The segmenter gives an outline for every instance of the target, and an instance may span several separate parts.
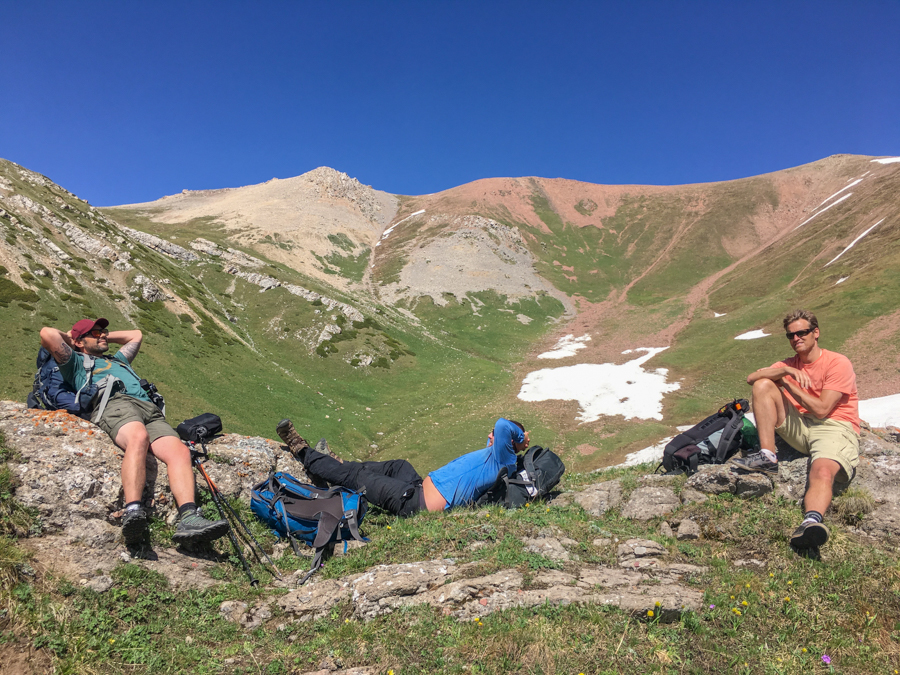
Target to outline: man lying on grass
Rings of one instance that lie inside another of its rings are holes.
[[[291,453],[304,467],[311,478],[318,477],[332,484],[355,490],[365,487],[367,500],[397,516],[407,516],[422,510],[439,511],[458,506],[472,504],[494,484],[501,468],[506,466],[509,475],[514,475],[516,467],[516,453],[525,451],[529,444],[529,435],[521,423],[500,418],[495,424],[485,448],[465,454],[431,473],[423,480],[407,460],[392,460],[380,462],[346,462],[312,448],[295,430],[289,419],[282,420],[276,427],[277,433],[288,446]]]
[[[859,416],[856,378],[851,362],[843,355],[823,349],[817,344],[820,333],[815,315],[805,310],[796,310],[783,319],[786,335],[796,355],[750,374],[746,380],[752,387],[752,405],[762,450],[746,458],[733,460],[733,464],[742,470],[777,475],[778,471],[775,449],[775,433],[801,453],[811,456],[807,490],[804,500],[804,520],[791,536],[790,544],[798,549],[816,549],[829,539],[828,529],[822,524],[823,516],[831,503],[834,482],[846,484],[853,478],[858,461]]]

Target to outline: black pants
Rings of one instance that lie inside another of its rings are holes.
[[[333,485],[338,485],[354,490],[365,488],[368,501],[397,516],[407,516],[425,508],[421,488],[423,480],[407,460],[392,460],[381,462],[360,462],[346,461],[342,463],[331,457],[315,451],[310,447],[306,452],[305,465],[307,472],[319,476]]]

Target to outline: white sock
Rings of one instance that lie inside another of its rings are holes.
[[[777,463],[777,458],[776,454],[772,451],[767,449],[761,449],[760,453],[761,452],[767,459],[773,463]]]

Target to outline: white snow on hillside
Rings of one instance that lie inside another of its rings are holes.
[[[576,419],[582,422],[594,422],[602,415],[610,416],[620,415],[627,419],[662,419],[662,395],[680,389],[679,383],[666,381],[668,370],[664,368],[648,371],[642,368],[643,364],[667,348],[639,348],[621,353],[645,352],[644,355],[620,365],[610,363],[598,364],[581,364],[556,368],[543,369],[529,373],[523,381],[518,397],[523,401],[576,400],[582,410]]]
[[[859,414],[861,419],[866,421],[873,427],[900,426],[900,393],[882,397],[859,401]]]
[[[893,157],[891,158],[886,158],[871,160],[872,162],[876,162],[881,164],[885,164],[900,163],[900,157]]]
[[[851,196],[854,193],[849,193],[838,199],[831,204],[822,209],[814,214],[812,216],[796,227],[795,226],[794,230],[798,229],[810,221],[817,216],[835,206]]]
[[[825,265],[826,267],[836,261],[859,241],[881,223],[885,219],[882,219],[876,223],[866,230],[855,239],[840,253],[834,258]]]
[[[737,336],[733,339],[738,340],[748,340],[757,339],[769,336],[771,335],[766,333],[762,330],[755,330]]]
[[[829,197],[822,201],[819,206],[821,206],[832,199],[838,195],[842,192],[860,183],[864,179],[860,178],[854,181]]]
[[[836,281],[835,284],[836,285],[837,285],[849,279],[849,277],[842,277]]]
[[[726,315],[728,313],[720,313],[714,312],[714,317],[716,318],[721,317]]]
[[[577,351],[586,347],[584,343],[591,340],[590,336],[586,335],[576,338],[571,333],[561,338],[551,350],[538,355],[538,359],[560,359],[575,355]]]
[[[425,212],[424,208],[407,216],[396,223],[383,232],[381,239],[382,240],[386,239],[393,230],[400,224],[407,220]]]

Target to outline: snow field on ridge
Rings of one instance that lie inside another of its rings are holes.
[[[610,363],[598,364],[581,364],[533,371],[524,378],[518,397],[522,401],[576,400],[582,411],[575,419],[581,422],[594,422],[602,415],[622,415],[626,420],[633,418],[662,420],[662,395],[680,389],[680,383],[666,381],[668,369],[660,368],[650,372],[642,368],[643,364],[669,347],[658,348],[639,348],[622,352],[626,354],[643,351],[647,354],[620,365]]]

